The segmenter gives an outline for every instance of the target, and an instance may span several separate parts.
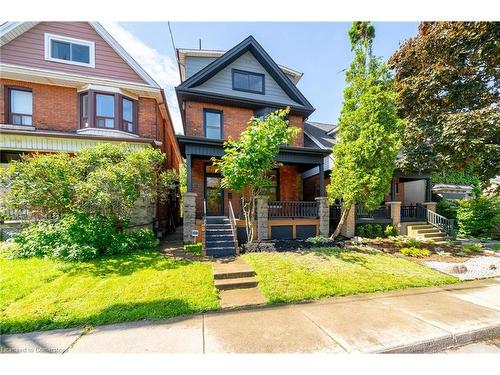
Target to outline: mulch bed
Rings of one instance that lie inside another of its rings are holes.
[[[279,252],[302,251],[322,247],[335,247],[344,248],[345,244],[343,239],[338,238],[335,240],[322,243],[313,243],[302,240],[277,240],[255,241],[241,245],[241,252]]]
[[[462,262],[469,257],[457,254],[461,252],[461,245],[441,244],[435,244],[422,241],[422,248],[425,248],[431,251],[431,256],[424,258],[416,258],[406,257],[399,253],[399,251],[402,247],[406,247],[403,240],[398,241],[388,238],[380,238],[376,239],[369,239],[365,240],[366,244],[371,247],[384,252],[404,257],[408,259],[422,261],[427,261],[432,260],[432,261],[455,262]],[[439,254],[436,252],[442,252],[449,253],[449,255]]]

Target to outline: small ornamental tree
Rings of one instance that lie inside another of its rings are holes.
[[[370,210],[378,207],[383,200],[389,186],[396,163],[396,157],[400,147],[402,121],[397,117],[395,103],[395,94],[392,87],[392,81],[387,66],[379,62],[372,54],[372,43],[375,33],[373,26],[368,22],[354,22],[349,32],[352,49],[356,55],[346,74],[347,85],[344,91],[344,101],[339,123],[339,129],[337,141],[333,148],[334,167],[331,173],[331,181],[327,191],[330,201],[342,199],[343,213],[338,226],[331,237],[337,237],[353,203],[361,204]]]
[[[242,208],[244,216],[248,241],[252,242],[254,237],[253,228],[255,213],[255,198],[263,193],[265,187],[271,184],[269,175],[272,170],[280,165],[274,160],[279,152],[280,145],[290,144],[300,131],[298,127],[290,127],[287,118],[289,109],[284,110],[278,110],[266,116],[264,120],[252,117],[248,123],[247,127],[238,140],[228,139],[224,144],[224,154],[221,159],[212,158],[214,165],[222,174],[221,187],[229,189],[242,194]]]

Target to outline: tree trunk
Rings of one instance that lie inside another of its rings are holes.
[[[334,239],[335,238],[340,234],[341,229],[345,222],[345,221],[349,214],[352,206],[352,203],[348,205],[347,206],[343,211],[339,222],[335,230],[332,234],[330,238]]]

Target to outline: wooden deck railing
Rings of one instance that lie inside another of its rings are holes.
[[[318,202],[306,201],[268,201],[268,218],[314,218],[318,217]]]

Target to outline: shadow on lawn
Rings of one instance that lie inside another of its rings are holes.
[[[325,260],[329,260],[332,256],[344,262],[362,265],[366,264],[367,262],[365,258],[358,255],[357,256],[355,251],[348,250],[337,247],[326,247],[322,248],[317,248],[310,250],[313,254],[320,257]]]
[[[162,255],[155,251],[141,252],[105,257],[90,261],[82,262],[67,263],[62,266],[61,270],[70,275],[81,275],[87,273],[94,276],[105,277],[116,275],[123,276],[129,275],[145,269],[150,270],[161,271],[170,269],[174,269],[192,264],[193,261],[185,259],[175,259]]]
[[[71,318],[61,316],[62,320],[58,320],[57,313],[51,317],[44,317],[10,321],[3,321],[0,327],[0,334],[6,334],[28,332],[67,328],[75,328],[79,327],[128,322],[144,320],[160,320],[179,317],[177,321],[183,319],[180,316],[204,312],[210,310],[197,308],[180,299],[162,299],[153,301],[118,304],[112,305],[93,315]],[[31,335],[27,335],[25,339],[31,341],[42,349],[51,349],[44,346],[37,338],[37,333]],[[1,341],[2,350],[9,349],[9,342],[4,336]]]

